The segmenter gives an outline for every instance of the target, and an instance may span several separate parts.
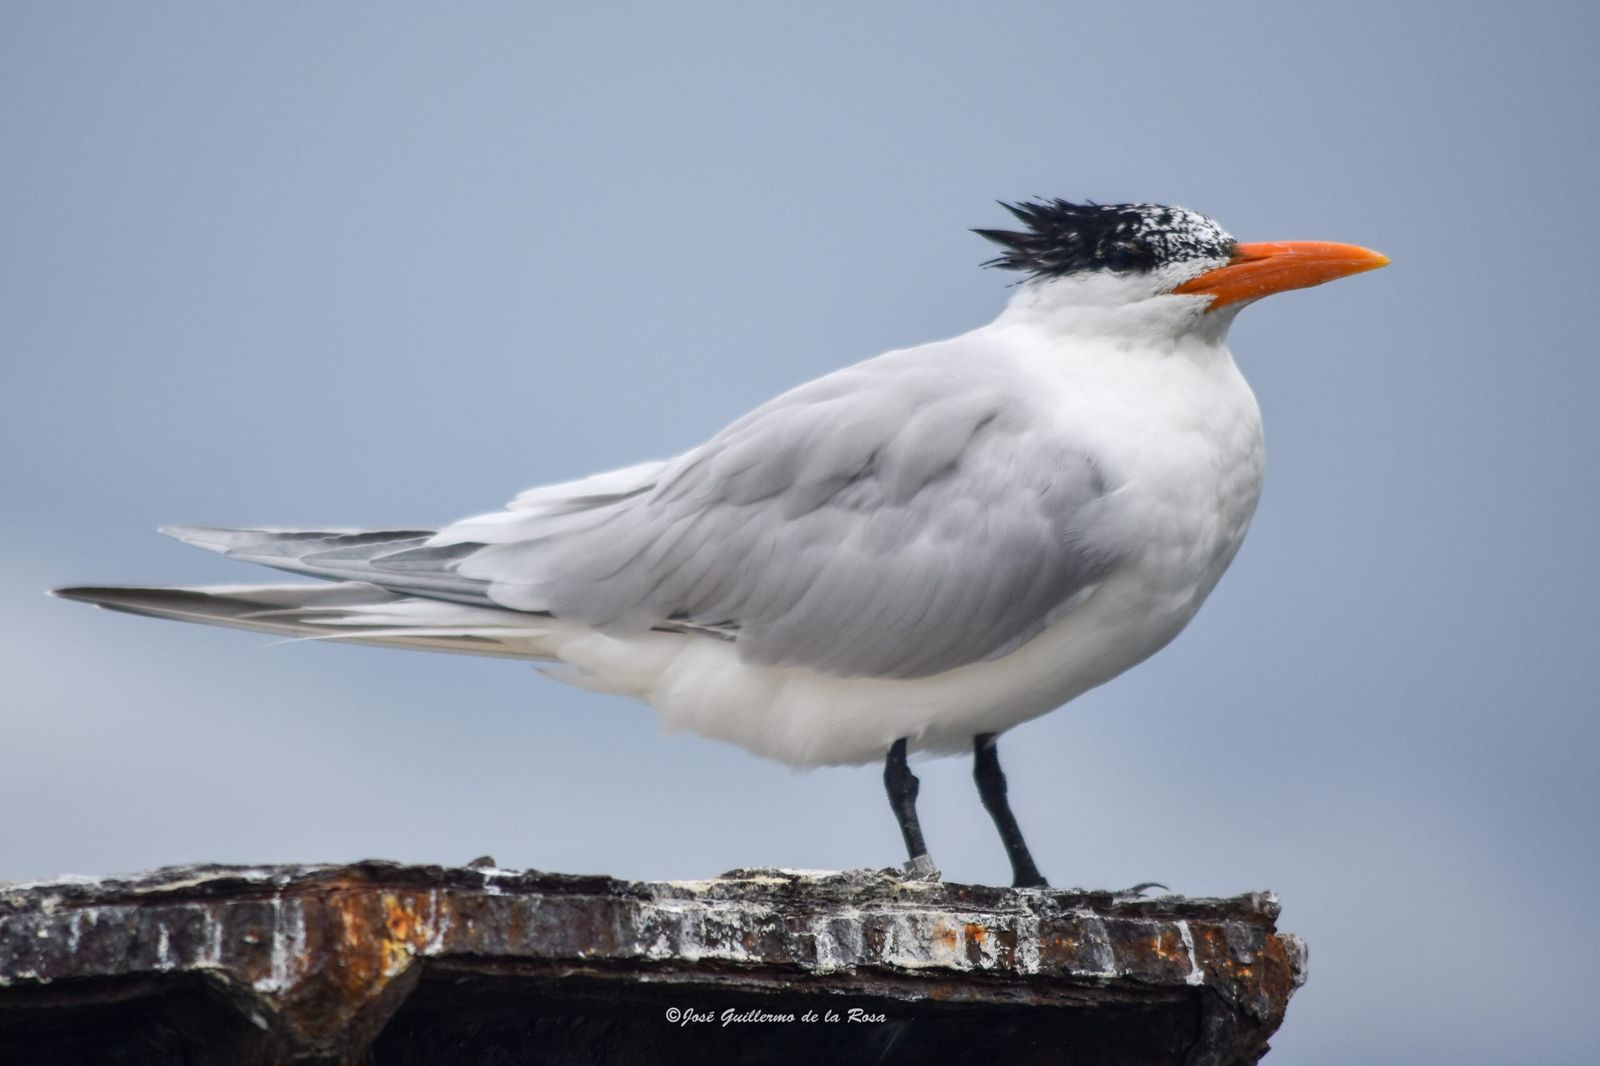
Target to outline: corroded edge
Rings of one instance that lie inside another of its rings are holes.
[[[810,872],[754,869],[702,881],[636,882],[604,877],[364,861],[346,865],[263,867],[201,866],[168,868],[135,877],[0,884],[0,993],[66,981],[198,974],[218,984],[246,1015],[294,1048],[323,1051],[375,1033],[427,966],[504,974],[553,972],[635,981],[724,984],[747,988],[865,992],[897,1000],[1069,1006],[1120,998],[1142,1001],[1198,996],[1207,1032],[1228,1033],[1264,1050],[1293,993],[1305,980],[1305,947],[1296,937],[1276,933],[1277,899],[1264,892],[1225,899],[1151,898],[1066,890],[1020,890],[903,880],[895,871]]]

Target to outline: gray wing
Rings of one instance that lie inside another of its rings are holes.
[[[537,491],[518,500],[509,511],[448,526],[429,542],[435,548],[475,547],[452,561],[459,578],[485,583],[492,602],[620,631],[652,627],[702,628],[735,638],[744,658],[765,664],[804,666],[838,676],[920,677],[1005,654],[1040,632],[1117,561],[1102,527],[1107,487],[1091,455],[1059,438],[1023,390],[1003,391],[973,366],[985,354],[947,345],[894,353],[802,386],[746,416],[705,445],[673,462],[635,468],[639,475],[578,507]]]

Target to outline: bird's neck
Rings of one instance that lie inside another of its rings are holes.
[[[1209,313],[1203,297],[1138,292],[1123,278],[1102,275],[1033,281],[1019,287],[994,324],[997,328],[1022,328],[1065,341],[1104,341],[1120,348],[1135,349],[1156,354],[1197,349],[1225,349],[1226,335],[1238,309],[1236,305]]]

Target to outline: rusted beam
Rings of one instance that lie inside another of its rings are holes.
[[[750,869],[698,882],[628,882],[609,878],[367,862],[341,866],[170,868],[135,878],[0,885],[0,1061],[212,1062],[234,1064],[403,1064],[457,1061],[627,1062],[796,1061],[869,1056],[887,1061],[962,1061],[1231,1064],[1256,1062],[1305,973],[1299,939],[1275,932],[1277,905],[1268,895],[1199,900],[904,881],[890,870],[822,874]]]

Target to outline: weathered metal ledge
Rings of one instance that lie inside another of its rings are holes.
[[[1277,902],[1263,893],[1228,899],[1147,898],[1075,891],[1017,890],[903,880],[892,871],[807,872],[744,869],[707,881],[656,883],[496,869],[489,862],[455,869],[369,861],[340,866],[169,868],[132,878],[0,884],[0,1063],[321,1064],[796,1062],[820,1061],[1218,1065],[1257,1062],[1306,972],[1304,945],[1275,929]]]

